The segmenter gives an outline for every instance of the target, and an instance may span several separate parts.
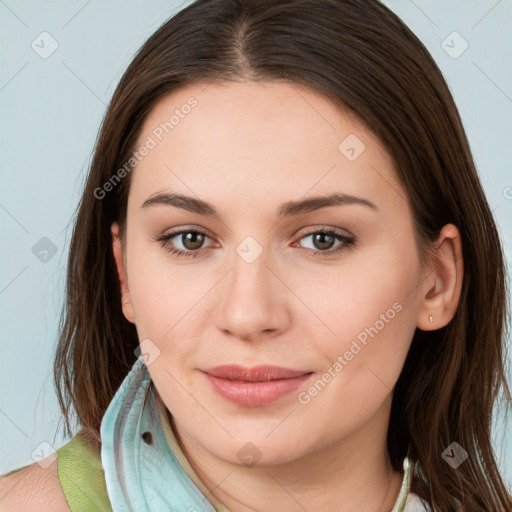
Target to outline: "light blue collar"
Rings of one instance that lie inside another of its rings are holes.
[[[158,512],[176,511],[215,512],[215,509],[183,470],[168,444],[160,420],[149,373],[142,359],[137,360],[107,408],[100,427],[102,464],[105,472],[105,479],[110,501],[115,512]]]
[[[143,360],[139,357],[123,381],[104,414],[100,429],[101,441],[101,459],[110,501],[115,512],[165,512],[170,511],[217,512],[212,505],[185,472],[170,448],[161,424],[154,392],[149,373]],[[404,476],[399,495],[391,512],[402,511],[408,495],[410,476],[409,460],[404,458]]]

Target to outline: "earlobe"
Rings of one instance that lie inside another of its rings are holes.
[[[423,281],[422,295],[423,299],[418,312],[417,324],[420,329],[426,331],[435,330],[446,326],[451,320],[455,314],[461,294],[463,278],[463,268],[462,245],[460,234],[456,226],[452,224],[447,224],[443,228],[435,245],[434,253],[430,261],[427,277]]]
[[[120,286],[122,308],[125,318],[132,323],[134,323],[134,315],[127,280],[123,258],[123,250],[121,240],[119,237],[119,228],[117,223],[113,223],[111,227],[112,241],[113,253],[116,265]]]

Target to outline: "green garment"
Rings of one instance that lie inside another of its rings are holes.
[[[77,435],[57,450],[58,464],[58,476],[71,512],[89,510],[94,510],[100,512],[113,512],[108,496],[100,455],[88,441],[82,435]]]

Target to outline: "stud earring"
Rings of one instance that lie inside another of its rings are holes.
[[[429,315],[429,319],[430,323],[433,323],[434,320],[432,315]]]

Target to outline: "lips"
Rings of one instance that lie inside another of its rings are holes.
[[[203,371],[215,377],[228,380],[250,382],[261,382],[298,377],[311,372],[284,368],[275,366],[264,365],[251,368],[235,365],[224,365],[204,370]]]
[[[296,390],[310,378],[313,372],[266,365],[249,368],[237,365],[224,365],[202,370],[211,387],[225,399],[245,407],[260,407],[274,402]]]

